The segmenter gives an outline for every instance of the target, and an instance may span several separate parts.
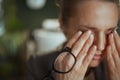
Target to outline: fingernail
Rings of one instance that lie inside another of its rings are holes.
[[[82,34],[82,31],[79,31],[78,34]]]
[[[95,44],[93,47],[96,51],[97,47]]]
[[[111,34],[111,38],[113,38],[113,34]]]
[[[92,40],[94,37],[94,35],[92,33],[90,37]]]
[[[91,34],[91,31],[89,30],[88,29],[87,34]]]
[[[117,34],[117,31],[114,31],[115,34]]]
[[[95,50],[97,47],[95,44],[94,46]]]

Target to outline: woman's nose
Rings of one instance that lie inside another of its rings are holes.
[[[106,39],[105,41],[105,36],[104,32],[100,32],[97,36],[96,42],[97,40],[97,47],[99,51],[100,49],[100,51],[104,50],[105,46],[105,43]]]

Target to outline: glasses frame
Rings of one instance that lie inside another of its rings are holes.
[[[65,74],[70,72],[74,67],[76,63],[76,58],[72,52],[71,53],[71,48],[67,47],[61,50],[56,58],[53,63],[52,66],[53,71],[57,73]],[[67,71],[60,71],[55,68],[55,63],[57,58],[62,54],[64,54],[64,52],[68,52],[71,56],[72,54],[72,58],[73,57],[75,61],[72,67]]]

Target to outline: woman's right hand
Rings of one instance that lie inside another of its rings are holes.
[[[85,76],[85,74],[92,59],[96,51],[96,46],[94,45],[92,45],[94,40],[94,37],[92,33],[90,32],[92,31],[87,31],[82,34],[82,33],[80,30],[79,32],[75,34],[73,38],[67,43],[66,47],[72,48],[71,49],[71,51],[76,58],[77,61],[75,65],[72,70],[68,73],[64,74],[58,73],[56,73],[56,80],[83,80]],[[73,64],[73,59],[72,59],[70,54],[63,54],[62,57],[57,60],[56,66],[59,70],[64,69],[64,70],[72,66],[70,65]]]

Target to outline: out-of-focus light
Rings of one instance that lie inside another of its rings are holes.
[[[59,46],[65,42],[66,41],[66,37],[64,36],[63,32],[59,31],[54,31],[56,32],[52,31],[43,29],[38,29],[40,30],[34,30],[33,34],[36,42],[37,44],[37,50],[38,48],[37,54],[39,54],[48,53],[57,50],[55,49],[59,47],[57,46]]]
[[[26,0],[26,3],[29,8],[37,10],[37,9],[41,9],[42,8],[45,6],[46,0]]]
[[[2,1],[4,0],[0,0],[0,4]]]
[[[2,36],[5,32],[5,27],[3,22],[0,22],[0,36]]]
[[[58,19],[47,19],[43,21],[42,26],[44,29],[55,29],[59,28],[60,25],[59,24]]]

